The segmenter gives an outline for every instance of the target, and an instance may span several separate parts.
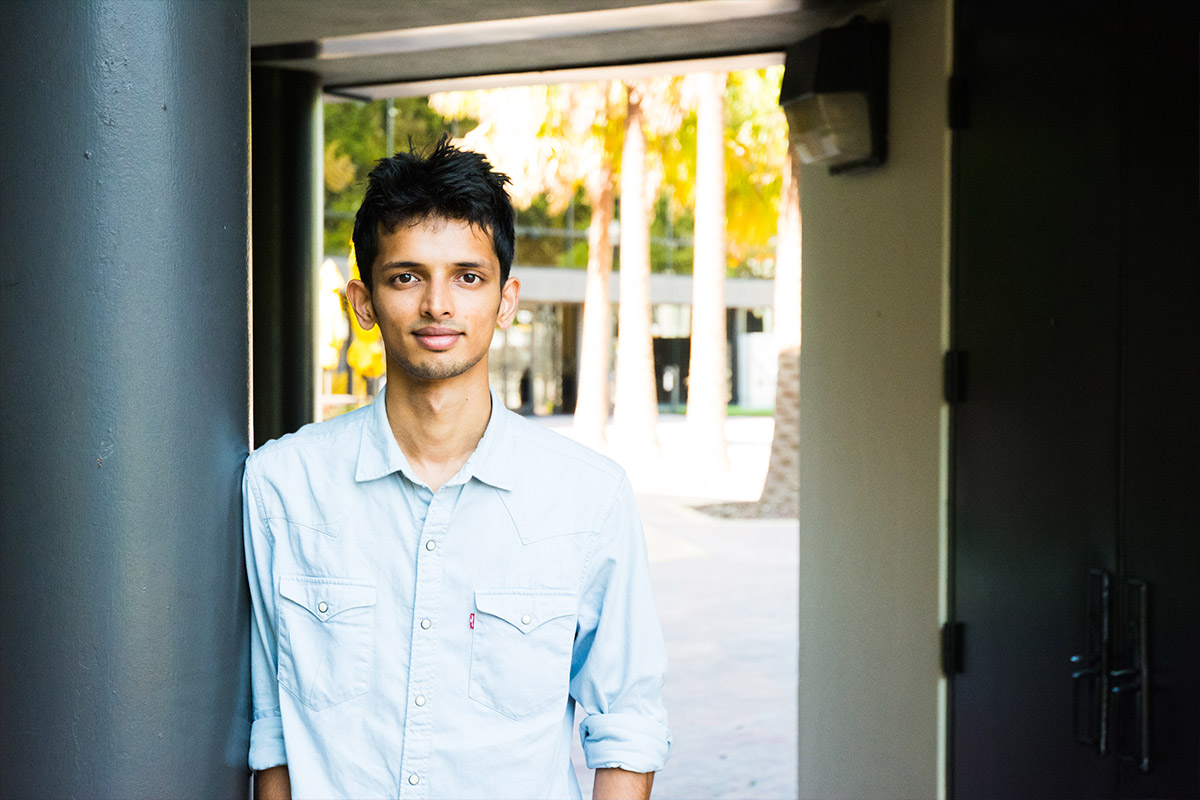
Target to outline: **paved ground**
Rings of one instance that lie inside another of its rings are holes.
[[[765,474],[772,426],[770,418],[731,418],[727,424],[731,467],[725,470],[700,463],[688,449],[687,426],[681,417],[662,416],[658,429],[661,457],[611,448],[609,454],[625,465],[635,489],[646,530],[656,600],[667,643],[670,674],[664,693],[674,740],[671,760],[655,779],[655,800],[698,800],[722,798],[777,800],[797,797],[798,521],[717,519],[696,511],[693,506],[719,502],[756,500]],[[591,780],[576,742],[574,758],[585,797],[590,797]],[[537,420],[569,436],[573,434],[569,416]]]

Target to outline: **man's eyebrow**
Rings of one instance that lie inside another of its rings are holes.
[[[383,264],[379,268],[380,270],[399,269],[410,269],[423,266],[421,263],[409,261],[394,261]]]

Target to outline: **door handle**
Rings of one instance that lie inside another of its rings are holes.
[[[1109,677],[1114,681],[1122,681],[1124,682],[1114,684],[1111,688],[1112,693],[1119,693],[1137,690],[1141,688],[1140,677],[1140,670],[1131,668],[1114,670],[1109,673]],[[1132,680],[1124,680],[1128,678]]]
[[[1087,599],[1086,652],[1070,657],[1073,700],[1073,721],[1076,742],[1096,747],[1102,756],[1108,753],[1109,677],[1110,604],[1111,578],[1106,570],[1090,569],[1087,581]]]
[[[1151,720],[1149,646],[1148,638],[1149,602],[1149,586],[1145,581],[1133,579],[1125,581],[1125,628],[1127,640],[1126,655],[1128,666],[1110,670],[1109,677],[1112,682],[1110,691],[1120,704],[1116,711],[1117,753],[1120,758],[1136,763],[1140,772],[1148,772],[1150,768],[1150,724]],[[1133,727],[1133,735],[1129,735],[1129,727]]]
[[[1078,670],[1072,673],[1072,679],[1077,680],[1081,678],[1094,675],[1098,675],[1100,671],[1095,664],[1097,660],[1095,656],[1074,655],[1069,658],[1072,664],[1078,666],[1086,663],[1090,665],[1086,668]]]

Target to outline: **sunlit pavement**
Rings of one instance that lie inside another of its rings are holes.
[[[635,490],[645,526],[655,595],[668,649],[670,674],[664,693],[674,740],[671,759],[655,780],[653,797],[659,800],[702,800],[706,798],[780,799],[797,797],[798,521],[715,519],[691,506],[757,499],[765,475],[772,428],[771,418],[736,417],[726,423],[730,468],[702,464],[689,449],[688,427],[681,416],[662,416],[657,429],[662,455],[628,452],[612,445],[604,450],[625,466]],[[572,753],[585,797],[590,797],[591,782],[577,742]],[[537,422],[573,437],[571,417],[536,418]]]

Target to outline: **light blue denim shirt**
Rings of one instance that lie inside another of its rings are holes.
[[[294,797],[516,798],[581,797],[569,756],[576,704],[585,712],[579,731],[588,766],[656,772],[666,762],[671,742],[660,694],[666,670],[664,645],[651,594],[644,539],[629,482],[616,463],[512,413],[492,394],[492,413],[482,441],[461,470],[435,493],[414,474],[390,431],[382,392],[373,404],[269,443],[249,456],[243,482],[246,553],[253,611],[252,646],[253,720],[249,764],[255,770],[287,763]]]

